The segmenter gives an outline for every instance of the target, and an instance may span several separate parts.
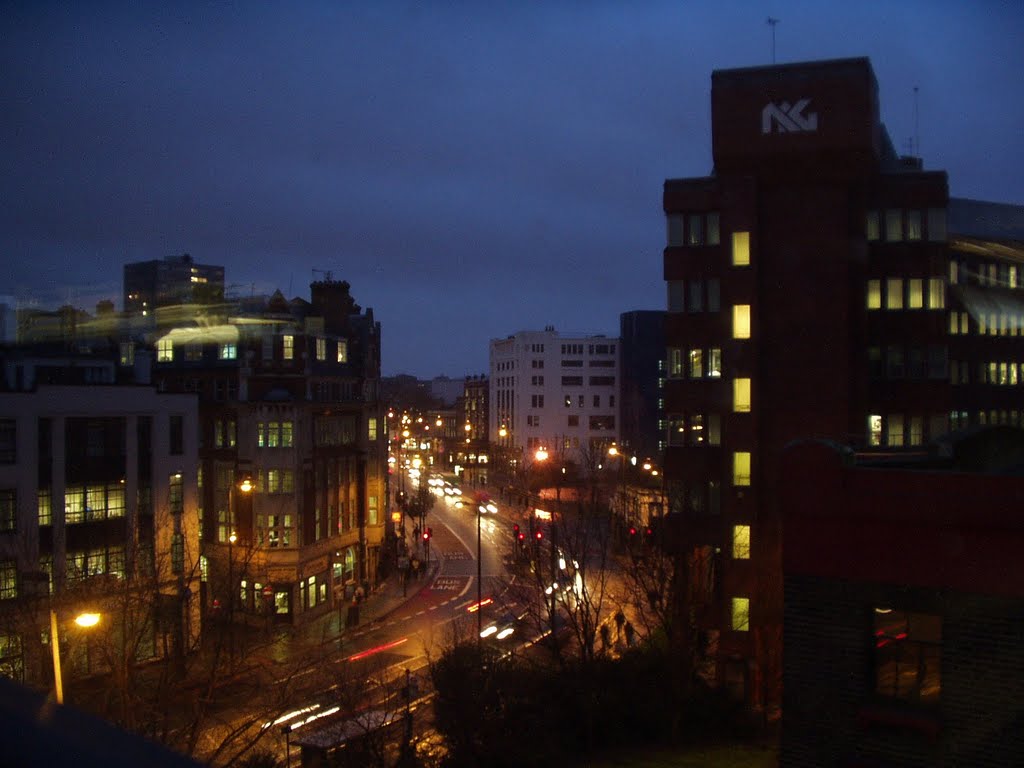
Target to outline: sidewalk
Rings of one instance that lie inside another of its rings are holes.
[[[433,555],[428,565],[422,570],[419,578],[410,578],[407,584],[403,584],[403,575],[396,570],[381,581],[358,605],[358,624],[354,626],[344,626],[350,605],[346,604],[303,625],[290,630],[287,634],[292,642],[318,643],[337,639],[343,632],[346,639],[357,638],[385,620],[393,613],[415,598],[420,590],[429,585],[439,570],[440,562]],[[408,549],[415,553],[415,544]]]

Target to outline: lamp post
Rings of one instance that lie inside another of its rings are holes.
[[[234,586],[233,561],[233,546],[238,538],[233,530],[228,537],[228,582],[227,586],[228,596],[229,665],[233,669],[234,659],[234,625],[233,621],[235,590]]]
[[[619,477],[618,481],[619,499],[619,508],[617,511],[617,517],[621,519],[617,527],[619,530],[619,537],[621,540],[621,526],[626,523],[626,499],[625,476],[625,466],[626,456],[614,442],[608,449],[607,454],[613,458],[618,457],[619,463]]]
[[[484,498],[485,494],[480,493],[477,498],[478,503],[477,516],[477,612],[478,624],[477,638],[478,650],[481,642],[482,624],[482,545],[481,522],[486,502]]]
[[[64,700],[63,693],[63,683],[60,657],[58,620],[56,609],[50,608],[50,635],[54,674],[55,688],[55,696],[57,704],[63,704]],[[78,615],[74,620],[77,625],[84,628],[92,628],[100,622],[100,614],[89,612]]]

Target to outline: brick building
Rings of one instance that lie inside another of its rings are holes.
[[[199,403],[201,447],[200,511],[203,552],[211,568],[205,596],[208,604],[252,620],[297,623],[330,611],[351,597],[358,585],[373,586],[379,575],[387,517],[386,429],[379,389],[380,325],[352,299],[347,281],[328,280],[311,283],[311,300],[286,300],[279,292],[260,304],[249,300],[247,312],[168,329],[157,336],[153,378],[164,391],[196,393]]]
[[[1003,230],[949,232],[951,204],[945,172],[924,170],[920,158],[898,157],[879,119],[878,87],[869,61],[860,58],[713,72],[711,97],[714,175],[665,181],[663,199],[668,228],[663,271],[667,283],[665,421],[667,441],[665,464],[671,532],[692,563],[693,611],[707,641],[706,652],[717,660],[717,677],[755,708],[773,713],[781,695],[782,598],[779,460],[784,446],[797,439],[818,438],[878,451],[913,451],[954,429],[993,423],[1020,424],[1024,317],[1021,284],[1024,249]],[[976,215],[965,223],[984,224]]]
[[[945,445],[940,455],[872,457],[818,441],[795,444],[783,453],[782,481],[786,536],[784,560],[785,592],[784,709],[781,766],[941,765],[1002,766],[1024,764],[1024,571],[1018,566],[1024,537],[1022,460],[1024,456],[1024,433],[1008,427],[989,427]]]

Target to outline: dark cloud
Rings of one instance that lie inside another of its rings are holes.
[[[660,194],[663,179],[710,172],[710,71],[770,62],[771,40],[764,14],[736,1],[713,4],[570,2],[538,4],[398,3],[208,4],[8,4],[0,24],[0,91],[5,117],[0,123],[0,248],[9,278],[4,292],[48,302],[118,297],[123,263],[189,251],[199,262],[225,264],[229,283],[305,296],[316,269],[350,280],[358,302],[373,309],[385,328],[385,371],[454,375],[485,370],[488,339],[552,323],[564,331],[616,333],[620,311],[662,307]],[[921,2],[821,6],[775,3],[779,61],[870,55],[879,80],[884,119],[899,149],[917,136],[928,168],[948,168],[953,194],[1024,204],[1024,181],[1009,170],[1023,167],[1024,102],[1018,97],[1024,23],[1017,3]],[[913,86],[917,86],[918,128],[914,125]]]

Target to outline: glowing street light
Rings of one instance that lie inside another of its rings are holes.
[[[74,622],[79,626],[83,628],[92,628],[99,624],[101,617],[99,613],[86,612],[81,614],[74,619]]]
[[[50,608],[50,640],[53,662],[55,689],[55,696],[57,704],[63,704],[64,699],[63,692],[63,683],[60,656],[58,619],[56,609]],[[84,628],[91,628],[99,624],[101,616],[99,613],[87,612],[79,615],[73,620],[77,625]]]

